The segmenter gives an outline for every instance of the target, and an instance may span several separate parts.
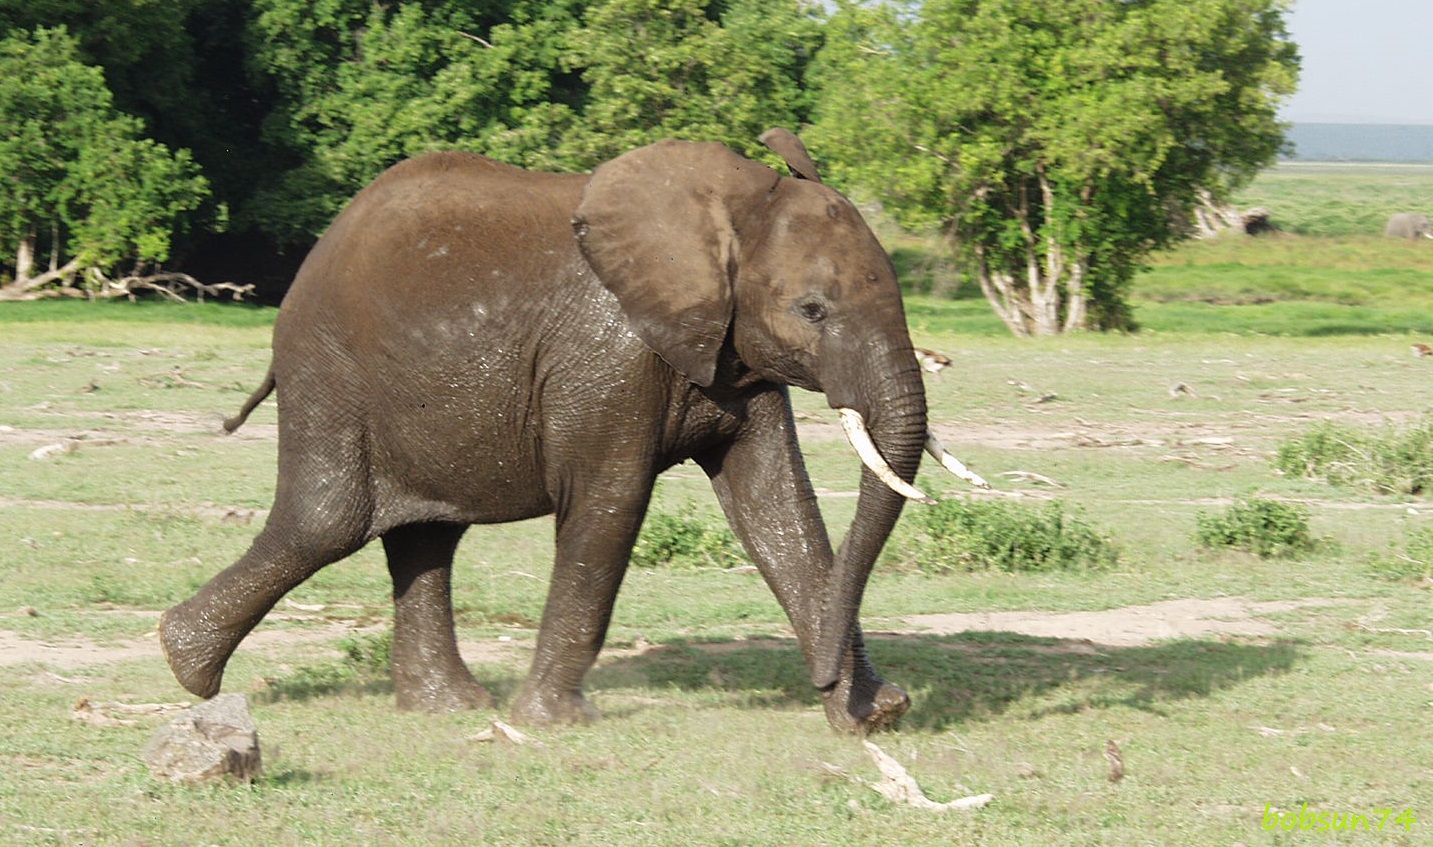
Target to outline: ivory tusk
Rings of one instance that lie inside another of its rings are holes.
[[[933,433],[928,432],[925,448],[930,455],[938,459],[949,472],[978,488],[990,489],[989,483],[977,474],[972,471],[957,458],[948,452]]]
[[[848,408],[839,409],[844,433],[864,465],[889,487],[906,498],[930,505],[937,502],[914,486],[899,477],[880,454],[869,433],[859,412]]]

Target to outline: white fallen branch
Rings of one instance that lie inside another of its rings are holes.
[[[327,608],[326,604],[307,604],[299,603],[289,599],[284,599],[284,606],[304,612],[322,612]]]
[[[207,297],[220,298],[226,295],[237,302],[254,293],[254,285],[228,282],[206,284],[183,272],[160,272],[146,275],[132,274],[112,279],[96,267],[84,268],[75,260],[58,269],[0,286],[0,301],[25,301],[57,296],[98,299],[125,297],[133,300],[138,292],[149,291],[176,302],[186,302],[186,294],[193,294],[200,303]]]
[[[83,697],[74,706],[71,713],[71,719],[102,727],[115,727],[134,726],[138,722],[131,718],[179,713],[191,706],[189,702],[130,704],[115,702],[95,702]]]
[[[936,812],[943,812],[951,810],[966,810],[984,807],[994,799],[992,794],[973,795],[945,803],[930,800],[916,782],[899,762],[869,741],[863,741],[864,746],[884,778],[880,783],[871,783],[870,787],[894,803]]]
[[[1050,478],[1037,473],[1017,470],[1004,472],[999,475],[1016,481],[1031,482],[1046,485],[1057,488],[1066,488],[1067,486]]]
[[[502,742],[520,746],[527,745],[539,748],[545,746],[535,739],[500,720],[493,720],[489,727],[472,736],[468,740],[484,743],[493,742]]]
[[[28,459],[36,461],[43,461],[57,456],[64,455],[74,452],[78,447],[78,443],[74,441],[69,441],[49,444],[35,449],[28,455]]]
[[[1367,632],[1383,634],[1416,635],[1420,635],[1429,640],[1433,640],[1433,630],[1425,629],[1418,629],[1387,627],[1371,627],[1362,623],[1358,623],[1359,628]]]

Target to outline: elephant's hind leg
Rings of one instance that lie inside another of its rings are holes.
[[[324,543],[287,530],[272,520],[240,560],[211,579],[195,596],[163,613],[159,626],[160,645],[176,678],[184,688],[199,697],[210,698],[219,692],[226,663],[240,642],[284,595],[323,567],[355,552],[365,541],[359,534],[343,535]]]
[[[395,611],[391,669],[398,708],[407,710],[448,711],[489,707],[494,703],[490,694],[474,679],[458,652],[451,599],[451,570],[454,552],[467,526],[430,523],[404,526],[384,534],[383,541],[394,586]]]

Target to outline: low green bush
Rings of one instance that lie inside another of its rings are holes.
[[[736,538],[723,520],[698,513],[696,505],[688,501],[676,511],[654,511],[648,513],[630,559],[632,565],[646,568],[669,567],[713,567],[725,569],[749,564]]]
[[[1407,581],[1426,582],[1433,581],[1433,525],[1407,531],[1402,550],[1391,550],[1387,555],[1373,559],[1371,568],[1375,576],[1392,581]]]
[[[1001,500],[975,500],[950,497],[930,507],[913,511],[897,555],[907,564],[924,573],[994,570],[1009,572],[1029,572],[1109,568],[1118,561],[1118,549],[1112,540],[1059,500],[1035,506]]]
[[[1313,550],[1317,545],[1309,527],[1310,511],[1305,505],[1247,495],[1239,498],[1228,509],[1212,513],[1201,512],[1197,516],[1196,542],[1207,549],[1232,548],[1252,553],[1262,558],[1288,557]]]
[[[385,630],[379,633],[356,633],[341,639],[338,646],[343,653],[345,664],[360,676],[382,677],[387,675],[390,667],[392,647],[392,630]]]
[[[387,690],[390,670],[392,641],[392,630],[388,629],[378,633],[355,633],[344,637],[336,644],[343,658],[317,664],[300,666],[281,676],[268,679],[258,698],[260,702],[274,702],[308,699],[346,691],[373,690]]]
[[[1387,424],[1379,430],[1367,431],[1347,425],[1326,421],[1311,425],[1300,435],[1280,445],[1273,460],[1274,467],[1284,474],[1326,481],[1330,484],[1359,488],[1382,494],[1421,494],[1433,487],[1433,415],[1425,414],[1422,418],[1405,428]]]

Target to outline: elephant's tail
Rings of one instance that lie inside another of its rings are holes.
[[[242,425],[256,406],[269,396],[276,386],[276,382],[272,362],[261,384],[249,397],[235,416],[226,419],[223,423],[223,429],[228,433],[232,433]]]

